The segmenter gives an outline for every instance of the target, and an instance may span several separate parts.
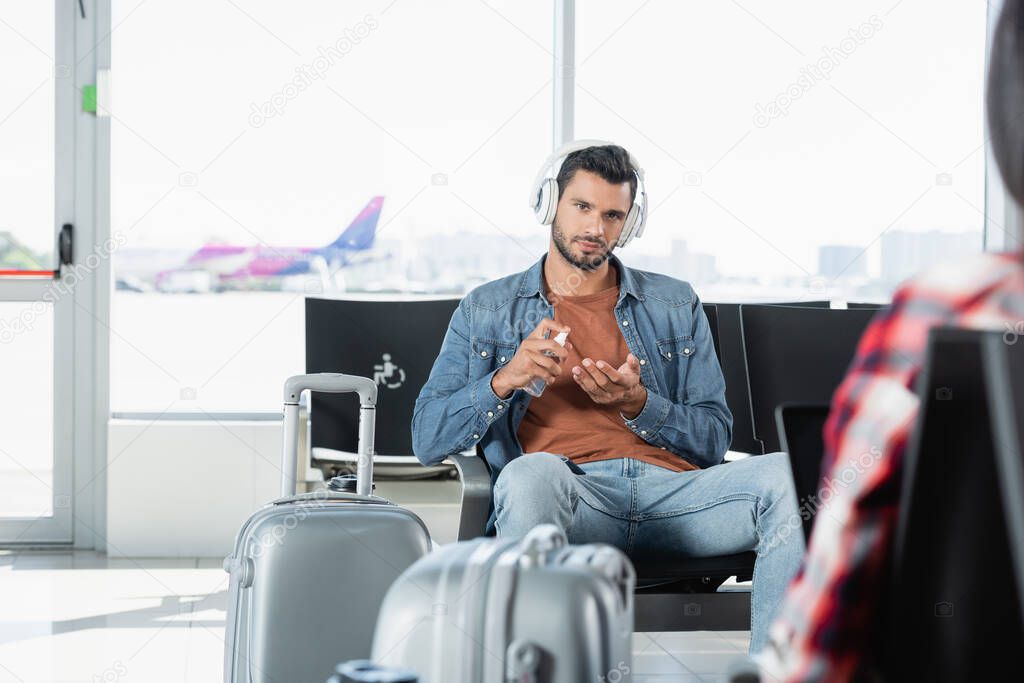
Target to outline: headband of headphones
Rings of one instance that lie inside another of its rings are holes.
[[[561,146],[549,155],[538,173],[531,188],[530,206],[539,222],[544,225],[549,225],[554,219],[558,198],[557,176],[566,157],[574,152],[592,147],[614,145],[608,141],[588,139],[572,141]],[[623,227],[616,245],[623,248],[635,237],[641,236],[645,227],[647,198],[643,171],[635,157],[627,151],[629,160],[637,179],[637,188],[633,203],[623,223]]]

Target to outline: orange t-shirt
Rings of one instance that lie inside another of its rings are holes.
[[[617,368],[626,362],[629,349],[618,327],[614,310],[619,291],[618,285],[593,294],[576,296],[558,296],[554,305],[554,320],[571,328],[568,340],[573,346],[562,365],[562,372],[554,382],[548,385],[541,396],[532,398],[516,433],[524,453],[543,451],[566,456],[577,464],[624,457],[637,459],[676,471],[694,470],[696,466],[666,450],[648,443],[627,427],[617,406],[600,405],[594,402],[572,377],[571,368],[582,363],[582,359],[602,360]]]

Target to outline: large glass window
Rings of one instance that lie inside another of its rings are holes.
[[[58,277],[55,250],[58,223],[75,221],[76,166],[83,168],[94,160],[91,149],[74,150],[75,115],[80,109],[74,54],[77,6],[64,2],[0,2],[0,259],[0,455],[0,543],[51,543],[72,541],[72,510],[77,496],[90,488],[86,480],[72,487],[73,439],[80,436],[72,419],[75,382],[75,352],[88,347],[88,332],[73,329],[74,310],[85,300],[79,286],[98,265],[87,248],[79,250],[75,263]],[[91,227],[86,219],[80,233],[88,235]]]
[[[16,9],[12,3],[4,3],[0,10],[7,20],[0,21],[0,64],[4,65],[3,86],[0,90],[0,264],[0,276],[15,276],[54,269],[54,240],[55,78],[70,78],[70,68],[54,64],[55,38],[55,3],[40,2]]]
[[[542,253],[546,239],[525,204],[529,182],[551,145],[552,7],[549,2],[311,2],[299,8],[280,3],[141,2],[115,0],[113,21],[112,184],[112,233],[124,240],[115,257],[116,290],[112,320],[112,406],[115,411],[205,411],[277,409],[282,379],[303,366],[302,298],[306,292],[462,292],[480,282],[525,267]]]
[[[0,24],[0,56],[4,77],[0,98],[0,176],[0,279],[53,269],[55,97],[53,55],[55,51],[55,16],[53,3],[38,3],[16,14],[4,6]],[[3,439],[0,445],[0,517],[45,517],[52,514],[53,460],[53,333],[52,306],[45,302],[0,301],[0,371],[9,390],[0,393],[0,410]]]
[[[627,262],[691,280],[705,300],[812,299],[886,300],[897,282],[935,261],[982,248],[984,193],[983,92],[987,4],[941,0],[827,1],[637,2],[577,3],[577,47],[576,132],[579,137],[608,137],[634,150],[647,171],[652,208],[646,235],[622,255]]]
[[[54,461],[54,396],[53,367],[54,345],[53,306],[44,302],[12,302],[2,301],[0,307],[0,368],[7,390],[0,393],[0,424],[2,436],[0,443],[0,518],[12,517],[31,518],[47,517],[53,515]]]
[[[302,369],[302,300],[304,293],[464,293],[477,284],[525,267],[546,248],[547,231],[538,228],[525,203],[528,185],[552,143],[553,8],[551,2],[315,2],[298,11],[277,3],[150,2],[115,0],[113,24],[113,225],[117,289],[112,320],[112,405],[115,411],[205,411],[277,409],[280,378]],[[986,5],[948,0],[774,3],[752,0],[720,3],[632,0],[576,3],[576,137],[612,138],[634,151],[646,168],[651,199],[649,230],[621,254],[627,263],[689,279],[705,300],[886,299],[902,278],[942,258],[982,247],[984,195],[983,89]]]

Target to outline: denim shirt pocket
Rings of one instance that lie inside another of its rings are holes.
[[[668,380],[668,393],[676,400],[686,401],[686,389],[688,369],[690,365],[689,360],[694,354],[696,350],[696,345],[691,335],[686,335],[662,339],[656,342],[663,369],[662,376]]]
[[[513,357],[517,348],[517,344],[480,337],[472,337],[471,342],[473,377],[480,377],[507,364]]]
[[[658,340],[657,345],[659,353],[665,363],[683,363],[696,351],[695,343],[691,335],[682,336]]]

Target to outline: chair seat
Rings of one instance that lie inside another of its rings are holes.
[[[700,578],[708,576],[748,576],[752,574],[756,553],[749,551],[728,555],[704,557],[679,557],[667,556],[631,558],[635,567],[638,580],[668,580],[694,578]]]

